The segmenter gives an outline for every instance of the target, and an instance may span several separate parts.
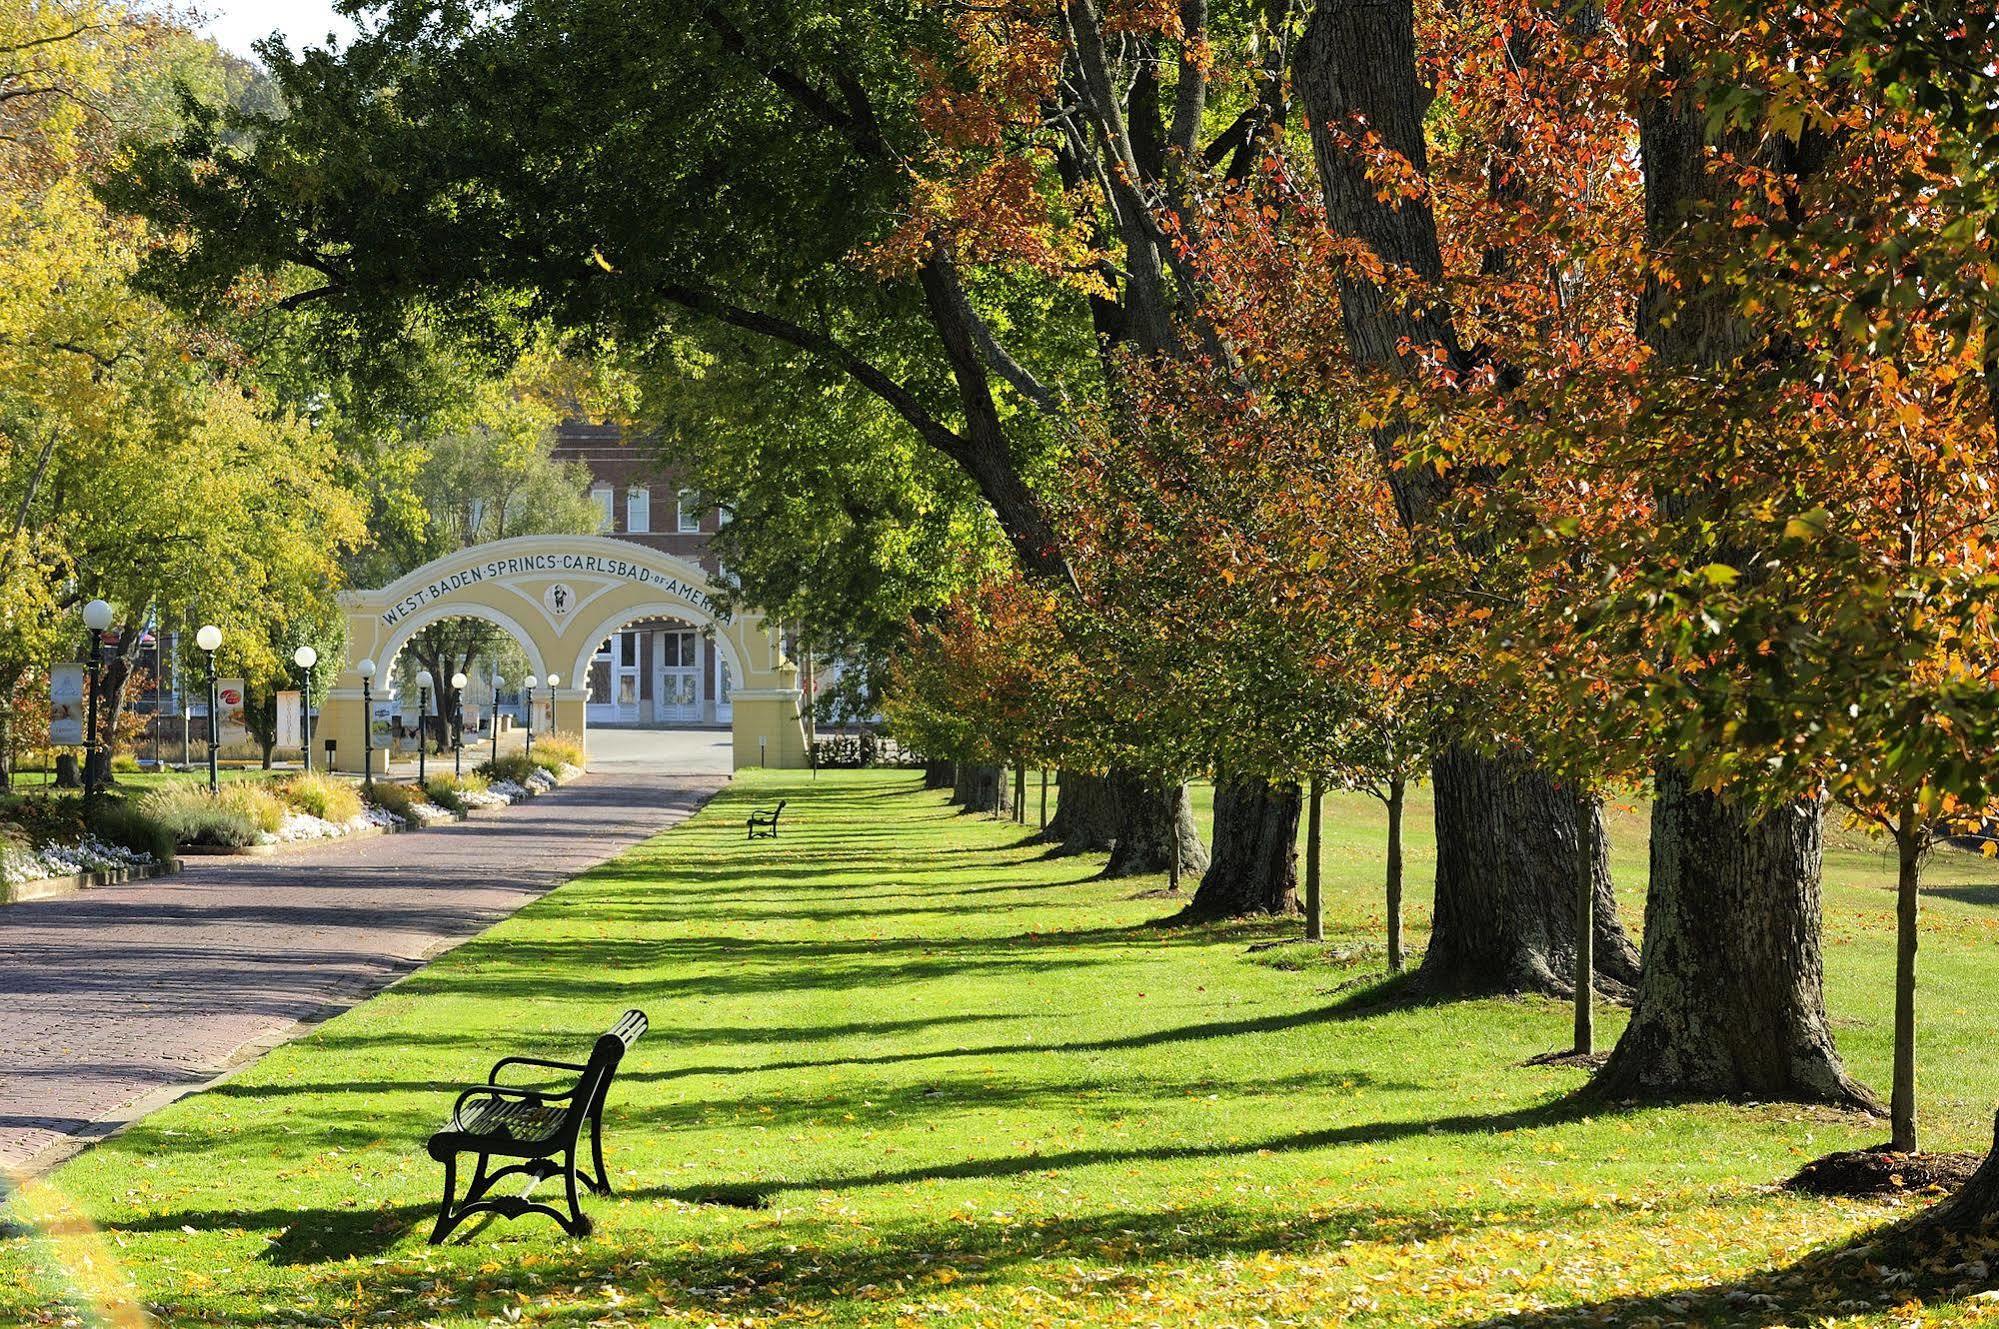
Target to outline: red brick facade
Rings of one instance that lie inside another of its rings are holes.
[[[680,725],[724,723],[722,663],[709,640],[688,625],[665,619],[633,623],[611,641],[609,656],[592,665],[590,724]],[[610,506],[606,533],[695,562],[711,573],[717,566],[707,547],[720,519],[714,511],[690,512],[684,524],[678,507],[683,488],[672,467],[659,463],[644,440],[628,440],[618,427],[568,422],[559,427],[554,454],[559,461],[581,461],[593,475],[592,494]]]

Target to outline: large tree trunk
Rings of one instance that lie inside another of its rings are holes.
[[[1541,991],[1571,995],[1578,872],[1588,873],[1597,896],[1595,947],[1603,986],[1619,992],[1636,978],[1636,954],[1616,918],[1597,801],[1560,784],[1519,755],[1488,759],[1461,749],[1446,751],[1435,764],[1438,862],[1433,936],[1419,978],[1432,991]],[[1461,375],[1479,370],[1479,353],[1463,344],[1442,287],[1444,268],[1434,212],[1427,196],[1407,197],[1380,189],[1378,164],[1363,143],[1369,136],[1402,157],[1419,177],[1427,175],[1426,113],[1433,93],[1418,65],[1414,0],[1320,0],[1299,47],[1295,80],[1307,114],[1330,228],[1365,243],[1395,273],[1434,285],[1433,298],[1418,299],[1360,275],[1342,276],[1339,291],[1350,352],[1358,365],[1402,377],[1419,376],[1425,353],[1440,355]],[[1392,417],[1373,431],[1405,527],[1419,533],[1437,527],[1454,480],[1427,467],[1402,464],[1414,421]]]
[[[1745,1095],[1879,1108],[1875,1098],[1846,1075],[1827,1027],[1822,990],[1820,883],[1822,835],[1818,805],[1800,805],[1757,820],[1710,793],[1693,790],[1680,772],[1662,769],[1656,780],[1643,980],[1631,1022],[1590,1092],[1611,1098]],[[1638,108],[1647,241],[1665,253],[1681,238],[1692,205],[1719,202],[1709,163],[1711,146],[1802,177],[1817,169],[1825,143],[1808,152],[1787,136],[1730,132],[1711,145],[1707,109],[1691,95],[1692,82],[1673,79],[1674,94],[1649,98]],[[1727,366],[1755,348],[1756,331],[1737,314],[1737,291],[1721,282],[1678,279],[1663,271],[1648,278],[1637,309],[1638,329],[1664,373],[1686,366]],[[1743,552],[1693,550],[1697,557],[1711,553],[1740,566]],[[1639,61],[1674,58],[1640,49]],[[1684,496],[1667,494],[1661,502],[1669,509]]]
[[[1115,814],[1115,843],[1103,875],[1111,878],[1167,872],[1170,854],[1178,852],[1181,875],[1202,874],[1208,866],[1208,855],[1201,842],[1184,785],[1177,790],[1129,771],[1114,770],[1105,777]]]
[[[953,789],[956,783],[956,763],[949,761],[933,761],[924,762],[924,777],[923,786],[926,790]]]
[[[1824,1008],[1820,916],[1821,814],[1817,804],[1801,804],[1755,820],[1715,794],[1690,788],[1685,774],[1665,769],[1656,778],[1642,972],[1632,1019],[1589,1091],[1595,1097],[1619,1100],[1653,1097],[1734,1096],[1879,1107],[1870,1094],[1846,1075],[1834,1044]]]
[[[1272,784],[1257,778],[1223,780],[1216,785],[1214,800],[1214,850],[1211,863],[1183,917],[1193,920],[1289,913],[1297,911],[1297,837],[1302,799],[1297,783]]]
[[[1009,804],[1005,771],[1002,766],[961,762],[958,767],[958,784],[954,792],[954,801],[960,802],[967,812],[992,813],[1007,811]]]
[[[1103,777],[1066,769],[1059,774],[1056,810],[1043,833],[1043,839],[1059,844],[1063,853],[1107,852],[1114,844],[1117,830],[1117,811],[1109,782]]]
[[[1438,861],[1432,933],[1417,979],[1427,990],[1450,993],[1537,992],[1573,997],[1577,893],[1586,874],[1595,898],[1594,950],[1598,990],[1621,998],[1638,980],[1638,955],[1619,922],[1611,884],[1599,798],[1586,790],[1556,780],[1521,753],[1487,756],[1456,745],[1444,749],[1432,766]]]

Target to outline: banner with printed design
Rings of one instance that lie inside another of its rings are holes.
[[[86,718],[85,702],[86,684],[86,670],[83,664],[56,664],[50,669],[50,694],[51,704],[49,739],[53,746],[81,746],[85,744]]]
[[[246,744],[250,737],[245,715],[246,685],[242,678],[219,679],[216,686],[218,713],[214,720],[218,744],[223,747]]]
[[[281,748],[298,748],[302,742],[301,712],[300,707],[301,691],[278,691],[276,698],[277,730],[276,747]]]

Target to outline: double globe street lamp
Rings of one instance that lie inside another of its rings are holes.
[[[89,601],[83,608],[82,616],[90,637],[90,653],[88,671],[88,689],[83,782],[86,799],[93,797],[97,791],[99,778],[99,764],[98,699],[102,658],[102,636],[112,623],[114,609],[102,598]]]
[[[317,659],[316,649],[309,645],[301,645],[294,652],[293,659],[303,676],[303,689],[301,695],[301,726],[303,769],[309,773],[312,768],[312,708],[311,703],[312,671]]]
[[[213,624],[205,624],[196,633],[196,646],[206,654],[206,679],[208,694],[208,747],[207,758],[210,795],[219,794],[218,744],[220,723],[215,655],[224,638],[221,629]]]

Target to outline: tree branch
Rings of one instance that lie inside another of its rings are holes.
[[[947,260],[940,264],[941,279],[948,298],[954,302],[987,365],[1043,413],[1059,420],[1068,419],[1062,399],[1015,359],[999,341],[987,323],[971,304],[962,287],[953,264]]]
[[[714,5],[702,5],[699,15],[721,39],[724,49],[747,63],[772,85],[821,122],[846,137],[864,157],[893,160],[894,154],[881,136],[870,107],[865,113],[844,111],[806,79],[780,64],[762,58],[753,51],[746,34]],[[852,101],[851,93],[843,84],[842,91]],[[842,76],[835,75],[837,85]]]
[[[842,370],[887,404],[922,436],[927,443],[950,456],[959,457],[971,444],[928,411],[914,395],[886,373],[833,338],[775,315],[734,304],[713,292],[689,286],[671,285],[661,288],[661,295],[674,304],[737,328],[796,347]]]

